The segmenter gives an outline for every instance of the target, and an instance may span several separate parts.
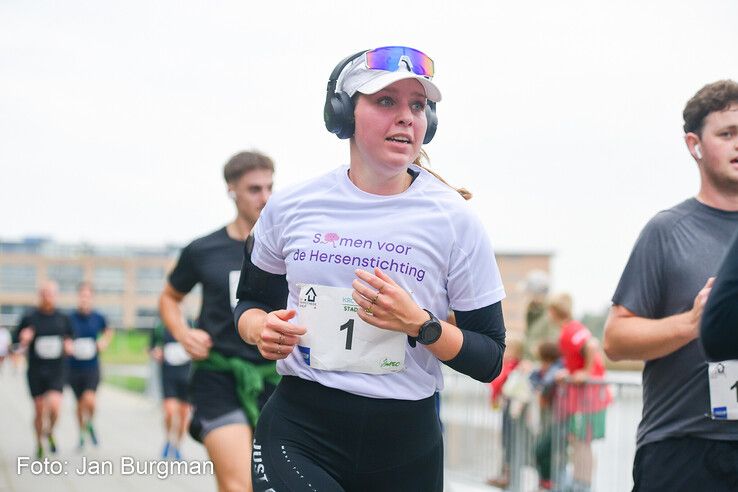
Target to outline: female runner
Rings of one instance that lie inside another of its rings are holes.
[[[412,48],[393,46],[357,53],[340,62],[329,78],[325,112],[326,127],[341,138],[349,138],[350,164],[271,197],[253,231],[254,245],[242,268],[235,319],[242,339],[257,346],[264,357],[275,360],[282,380],[261,413],[254,438],[252,479],[255,491],[441,491],[443,486],[443,442],[433,395],[444,387],[440,363],[487,383],[499,373],[504,349],[504,326],[501,307],[504,291],[491,244],[481,224],[459,193],[421,166],[422,144],[431,141],[436,128],[435,104],[442,97],[433,80],[433,61],[425,54]],[[458,328],[442,320],[450,307],[455,312]]]

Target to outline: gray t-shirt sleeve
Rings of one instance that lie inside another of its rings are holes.
[[[666,226],[662,214],[658,214],[649,221],[640,234],[632,251],[612,299],[613,304],[623,306],[638,316],[651,319],[656,319],[663,317],[662,298],[662,291],[664,287],[664,259],[666,255],[667,241],[665,231]]]

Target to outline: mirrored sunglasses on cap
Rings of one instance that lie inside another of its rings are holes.
[[[365,57],[367,68],[377,70],[382,70],[394,72],[402,67],[401,63],[404,61],[406,66],[414,73],[421,76],[432,77],[434,73],[434,64],[431,58],[422,52],[412,48],[399,46],[390,46],[373,49],[365,53]]]

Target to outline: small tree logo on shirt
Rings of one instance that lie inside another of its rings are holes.
[[[332,244],[335,249],[336,247],[336,242],[340,240],[340,236],[337,233],[333,232],[329,232],[324,234],[323,238],[322,243],[330,243]]]

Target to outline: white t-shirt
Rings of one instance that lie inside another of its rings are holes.
[[[350,288],[357,268],[372,272],[376,265],[410,294],[419,306],[429,310],[443,320],[449,308],[466,312],[502,301],[505,295],[491,243],[481,223],[459,194],[422,169],[412,166],[420,174],[406,191],[397,195],[383,196],[366,193],[355,186],[347,176],[348,166],[342,166],[330,173],[272,196],[253,230],[255,239],[251,260],[260,269],[275,274],[285,274],[289,285],[288,309],[296,309],[301,283]],[[285,359],[277,362],[279,374],[296,376],[361,396],[413,400],[425,398],[444,387],[439,361],[424,345],[405,346],[405,370],[396,373],[376,375],[353,372],[324,371],[307,366],[297,348]],[[300,325],[299,315],[291,321]]]

